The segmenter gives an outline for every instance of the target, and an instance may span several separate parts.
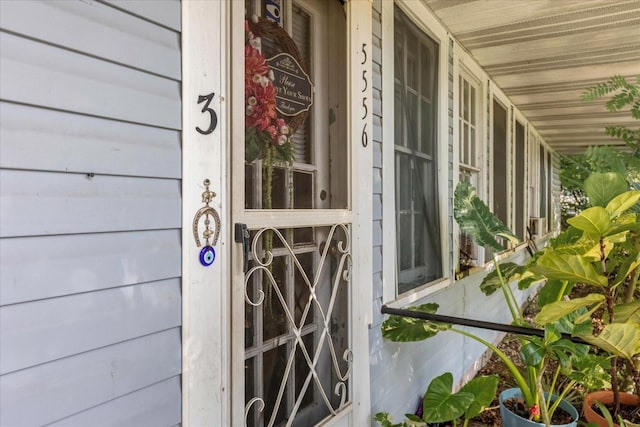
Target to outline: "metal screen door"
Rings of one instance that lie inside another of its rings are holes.
[[[348,163],[346,97],[346,82],[329,76],[346,75],[346,21],[343,7],[338,1],[316,0],[245,1],[249,32],[245,37],[249,46],[245,51],[245,145],[242,159],[233,159],[234,171],[241,170],[244,183],[241,194],[234,194],[234,204],[243,196],[242,207],[234,209],[236,244],[242,246],[242,262],[235,262],[234,278],[242,278],[242,295],[235,295],[233,321],[242,319],[244,326],[233,325],[234,364],[243,363],[243,380],[234,377],[234,386],[243,388],[244,422],[245,426],[313,426],[338,414],[350,400],[351,383],[350,316],[351,227],[348,221]],[[260,62],[276,56],[283,48],[269,32],[259,34],[268,24],[256,28],[258,21],[253,15],[271,18],[288,33],[298,49],[297,58],[313,84],[313,102],[303,122],[289,128],[285,115],[272,116],[273,130],[259,117],[270,83],[270,70]],[[234,359],[242,353],[242,362]]]

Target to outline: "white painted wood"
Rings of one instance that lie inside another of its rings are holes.
[[[84,174],[73,174],[0,170],[0,236],[5,237],[92,232],[176,228],[180,228],[180,183],[176,180],[141,178],[135,180],[105,175],[88,176]]]
[[[95,350],[16,372],[0,377],[0,403],[3,425],[12,426],[31,426],[42,425],[56,421],[109,400],[116,398],[180,374],[180,327],[169,330]]]
[[[583,110],[578,114],[571,114],[566,110],[556,111],[556,107],[570,107],[579,103],[580,95],[586,88],[605,81],[614,75],[621,75],[634,80],[640,71],[640,4],[636,1],[583,0],[567,2],[530,2],[521,5],[505,0],[486,2],[449,2],[437,0],[424,0],[451,33],[485,69],[536,128],[543,134],[543,127],[551,131],[544,136],[554,148],[564,153],[580,153],[590,145],[617,143],[613,140],[599,139],[594,135],[602,135],[602,129],[589,129],[585,139],[566,140],[556,134],[582,132],[600,115],[609,115],[611,123],[619,119],[602,109],[596,112]],[[568,121],[562,124],[544,122],[544,117],[553,117],[566,114]],[[621,125],[635,126],[628,113]],[[553,102],[553,105],[541,105],[542,102]]]
[[[181,326],[181,303],[180,280],[176,278],[100,291],[0,307],[0,361],[0,374],[5,374],[47,362],[156,332]]]
[[[43,236],[19,239],[0,239],[0,305],[8,305],[23,302],[135,284],[179,277],[181,273],[180,254],[180,229],[117,233],[80,234],[57,236]]]
[[[87,410],[49,425],[53,427],[109,427],[113,426],[126,427],[150,427],[165,426],[180,422],[180,377],[176,376],[169,379]]]
[[[179,31],[181,28],[181,4],[180,0],[164,0],[156,2],[152,8],[148,7],[148,0],[105,0],[107,3],[138,16],[142,17],[163,26]]]
[[[396,279],[396,254],[395,213],[394,195],[395,191],[394,156],[394,95],[394,76],[391,68],[384,66],[383,71],[381,85],[384,102],[382,106],[382,194],[388,202],[382,204],[383,243],[383,273],[382,277],[383,283],[383,303],[391,302],[396,299],[397,294]],[[381,2],[381,8],[382,64],[394,64],[394,2]]]
[[[453,32],[467,31],[474,26],[480,24],[484,27],[507,25],[515,21],[527,21],[553,14],[563,14],[583,10],[585,6],[598,7],[612,3],[606,0],[591,0],[571,2],[559,2],[551,1],[519,3],[508,0],[492,0],[491,8],[481,2],[466,2],[459,4],[453,2],[449,8],[444,1],[444,7],[437,10],[438,16],[451,23],[449,26]],[[427,3],[434,3],[440,0],[427,0]]]
[[[154,177],[173,178],[179,179],[181,175],[180,162],[176,161],[181,156],[181,145],[180,132],[175,130],[162,129],[33,107],[0,102],[0,120],[2,124],[0,131],[0,167],[14,169],[30,169],[54,171]]]
[[[8,1],[0,3],[0,28],[37,39],[44,43],[48,43],[160,75],[177,80],[181,79],[179,34],[171,31],[98,2],[64,1]],[[157,11],[158,7],[146,8]],[[179,18],[179,12],[174,16]],[[176,1],[175,6],[180,6]]]
[[[173,129],[181,129],[180,112],[180,83],[66,50],[53,47],[3,32],[0,45],[3,57],[2,70],[3,77],[0,81],[0,91],[4,100],[75,112]]]
[[[182,5],[182,19],[183,77],[182,96],[184,101],[183,116],[183,207],[182,212],[183,230],[183,339],[182,412],[184,426],[222,426],[233,425],[230,416],[230,392],[229,285],[230,245],[232,241],[232,226],[229,214],[231,198],[229,194],[230,179],[228,158],[229,125],[228,60],[228,26],[232,4],[228,2],[207,2],[185,1]],[[219,213],[222,227],[216,247],[217,258],[211,267],[203,267],[199,262],[200,247],[196,247],[191,230],[194,215],[202,206],[203,179],[209,179],[216,196],[211,204]],[[219,125],[209,136],[198,133],[195,128],[207,129],[210,114],[201,112],[203,104],[198,104],[198,96],[215,93],[210,106],[217,115]],[[243,2],[231,2],[239,5],[242,10]],[[234,69],[243,70],[243,64]],[[240,23],[239,32],[244,27]]]
[[[231,359],[229,384],[230,390],[230,414],[229,425],[238,426],[244,426],[244,406],[245,401],[244,386],[245,371],[244,364],[245,357],[244,350],[244,315],[245,305],[244,296],[245,292],[244,281],[242,244],[233,244],[230,250],[231,259],[229,264],[230,296],[231,309],[227,314],[230,321],[231,338],[229,342]],[[245,188],[244,169],[244,119],[245,111],[244,102],[236,102],[230,104],[229,113],[229,134],[231,143],[229,149],[231,157],[230,169],[234,178],[229,184],[231,194],[244,195]],[[244,30],[244,5],[240,2],[232,2],[230,6],[229,37],[230,54],[229,61],[229,70],[235,70],[244,69]],[[244,208],[244,197],[230,198],[232,217],[234,223],[247,223],[247,212]],[[231,79],[229,83],[230,95],[236,99],[244,99],[244,82],[240,79]],[[260,221],[258,216],[254,221]]]
[[[371,322],[372,280],[373,265],[372,252],[373,241],[372,236],[372,198],[373,188],[371,174],[373,168],[372,139],[373,119],[372,60],[362,61],[364,51],[368,59],[372,57],[372,8],[371,1],[352,1],[347,4],[347,22],[350,81],[349,112],[351,126],[350,133],[351,178],[350,193],[353,212],[352,227],[352,252],[353,262],[350,285],[352,290],[351,295],[351,346],[353,353],[352,378],[349,384],[352,389],[353,413],[348,426],[364,426],[370,422],[370,396],[369,365],[360,361],[367,360],[369,345],[367,330]],[[368,129],[368,145],[364,148],[360,142],[363,128]],[[362,93],[362,76],[368,76],[367,92]],[[367,106],[368,115],[363,117],[361,107],[363,103]]]

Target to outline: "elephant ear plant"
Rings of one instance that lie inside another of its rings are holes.
[[[430,383],[422,399],[421,408],[417,414],[407,414],[404,422],[400,424],[393,424],[388,413],[383,412],[377,413],[374,419],[383,427],[420,427],[438,423],[450,423],[455,427],[459,418],[463,417],[463,427],[467,426],[470,419],[478,415],[491,403],[497,389],[499,379],[496,375],[476,377],[463,386],[457,393],[453,392],[453,375],[447,372],[433,379]]]
[[[628,186],[623,176],[616,173],[594,173],[585,180],[584,189],[591,206],[568,220],[569,228],[550,243],[531,267],[532,271],[547,278],[549,282],[555,284],[557,293],[565,296],[576,283],[591,285],[592,293],[580,298],[559,300],[545,305],[536,317],[536,322],[543,325],[553,322],[578,309],[589,309],[585,315],[576,318],[576,322],[591,320],[590,315],[600,308],[604,308],[604,327],[595,334],[591,329],[573,330],[573,334],[605,351],[611,358],[611,386],[614,393],[614,406],[618,409],[619,373],[619,360],[626,364],[626,374],[621,379],[631,379],[636,394],[640,395],[640,300],[638,296],[638,278],[640,274],[640,226],[634,209],[638,209],[640,191],[627,191]]]
[[[556,321],[547,323],[544,337],[521,337],[522,348],[518,359],[525,368],[521,371],[516,364],[503,352],[491,343],[464,329],[458,329],[449,324],[399,316],[390,316],[381,326],[383,337],[395,342],[409,342],[427,339],[441,332],[452,332],[460,334],[483,344],[500,358],[520,389],[531,420],[549,425],[553,413],[562,399],[576,383],[594,378],[590,373],[597,372],[597,366],[604,360],[588,356],[588,346],[576,344],[563,337],[562,333],[567,331],[567,320],[560,315]],[[455,190],[454,215],[463,230],[475,239],[478,244],[495,252],[504,250],[503,242],[519,242],[515,236],[489,209],[477,196],[475,190],[470,184],[461,182]],[[494,254],[493,261],[494,271],[487,275],[480,287],[487,294],[500,290],[510,311],[513,323],[522,326],[527,324],[509,283],[516,279],[528,286],[537,280],[533,273],[525,271],[524,267],[511,263],[499,264]],[[412,310],[427,313],[435,313],[439,305],[431,303],[408,308]],[[557,378],[561,371],[570,379],[561,385]],[[551,385],[544,390],[542,385],[545,374]],[[555,360],[559,363],[550,364],[549,360]],[[556,293],[555,300],[562,296]],[[572,325],[580,322],[568,322]],[[558,397],[552,400],[553,394]]]

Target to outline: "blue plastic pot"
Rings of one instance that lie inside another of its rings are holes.
[[[536,427],[545,426],[545,424],[531,421],[512,412],[503,405],[503,401],[513,398],[524,398],[519,388],[512,388],[503,391],[499,396],[500,411],[503,427],[526,427],[524,426]],[[557,427],[577,427],[577,421],[579,417],[579,414],[575,407],[565,400],[561,400],[559,407],[571,414],[574,421],[567,424],[553,425]]]

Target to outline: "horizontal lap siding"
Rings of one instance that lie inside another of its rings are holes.
[[[174,426],[181,422],[181,108],[180,1],[0,1],[0,343],[0,426],[18,427],[51,424],[57,426]]]

